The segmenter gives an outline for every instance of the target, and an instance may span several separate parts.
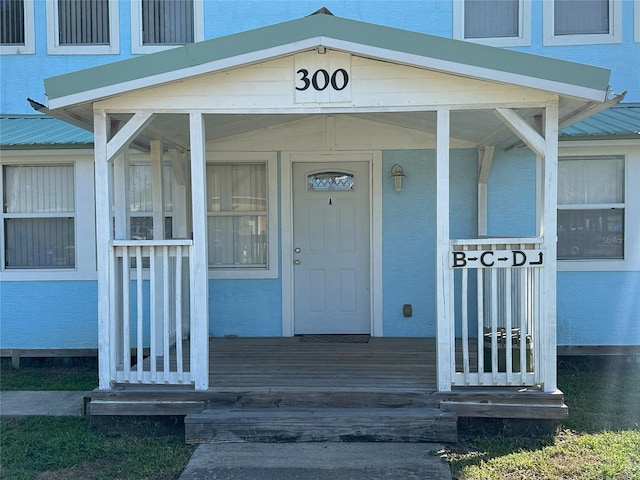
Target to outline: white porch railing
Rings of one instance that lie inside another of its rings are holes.
[[[544,255],[541,238],[490,238],[474,240],[451,240],[450,266],[454,271],[454,308],[457,340],[452,347],[452,386],[528,386],[536,384],[539,380],[540,351],[543,279]]]
[[[189,353],[183,351],[183,339],[189,337],[189,258],[192,240],[150,240],[146,241],[114,240],[111,245],[112,276],[111,283],[111,372],[116,372],[112,381],[118,383],[158,384],[192,384],[192,379],[189,366]]]

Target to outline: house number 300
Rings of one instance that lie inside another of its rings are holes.
[[[339,68],[331,74],[326,69],[318,69],[310,75],[310,72],[306,69],[299,69],[296,73],[300,75],[299,79],[302,83],[302,86],[296,86],[296,90],[300,91],[304,91],[311,87],[317,91],[324,91],[330,84],[333,90],[339,91],[343,90],[348,85],[349,79],[348,73],[345,69]]]

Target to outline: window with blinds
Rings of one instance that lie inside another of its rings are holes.
[[[461,0],[453,2],[454,26],[454,38],[466,40],[498,46],[530,45],[530,0]]]
[[[34,29],[34,21],[33,0],[0,0],[0,54],[32,54],[35,52]]]
[[[519,0],[486,0],[484,1],[464,0],[464,35],[466,39],[475,38],[510,37],[517,37],[519,33]]]
[[[109,0],[57,0],[58,40],[58,45],[62,46],[81,45],[110,45],[109,4]]]
[[[0,43],[3,45],[24,45],[25,41],[25,31],[24,27],[25,23],[24,0],[5,0],[0,3]]]
[[[142,22],[142,45],[179,45],[194,42],[194,7],[193,0],[142,0],[141,4]]]
[[[4,260],[6,269],[69,269],[75,267],[75,199],[74,166],[70,164],[58,164],[54,165],[37,165],[3,166],[3,196]]]
[[[267,268],[268,223],[267,170],[265,162],[256,164],[208,164],[207,169],[207,190],[209,261],[210,267],[220,267],[233,268],[242,267]]]
[[[544,45],[559,45],[617,43],[621,42],[621,0],[554,0],[543,3],[543,19]]]
[[[622,156],[611,157],[574,157],[560,158],[558,166],[558,260],[624,259],[625,215],[625,162]]]

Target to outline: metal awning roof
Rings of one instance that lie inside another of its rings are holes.
[[[588,138],[629,138],[640,140],[640,103],[628,103],[615,105],[593,116],[564,129],[560,133],[561,140],[576,140]]]
[[[6,115],[0,116],[0,146],[4,149],[55,147],[80,148],[93,146],[93,133],[49,116],[35,115]]]

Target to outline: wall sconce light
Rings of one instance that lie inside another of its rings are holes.
[[[396,192],[402,191],[403,187],[403,180],[405,176],[402,168],[399,164],[395,164],[391,169],[391,173],[394,183],[394,188]]]

